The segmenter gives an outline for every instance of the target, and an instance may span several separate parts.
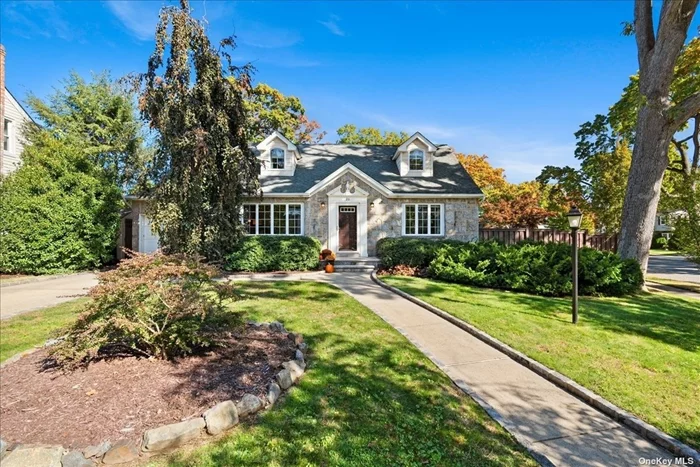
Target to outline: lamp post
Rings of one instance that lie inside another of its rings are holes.
[[[572,280],[573,284],[572,307],[572,323],[576,324],[578,320],[578,237],[577,232],[580,227],[582,218],[582,213],[576,206],[572,206],[567,215],[572,237]]]

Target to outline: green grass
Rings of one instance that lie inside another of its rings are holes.
[[[192,447],[150,461],[160,466],[229,466],[246,465],[293,466],[487,466],[537,466],[535,462],[520,445],[473,401],[458,390],[446,376],[401,335],[369,310],[341,291],[329,285],[310,282],[256,283],[239,284],[245,299],[233,305],[249,318],[261,321],[281,320],[289,330],[302,333],[310,346],[309,365],[303,378],[276,406],[253,421],[246,421],[223,437],[198,447]],[[73,320],[83,299],[2,322],[2,358],[44,342],[54,331]]]
[[[53,336],[56,331],[74,321],[78,315],[86,299],[77,299],[56,306],[35,311],[5,320],[0,321],[0,363],[15,354],[41,344]]]
[[[309,366],[304,377],[273,410],[266,412],[253,423],[240,425],[221,440],[156,461],[157,465],[184,466],[260,465],[281,466],[359,466],[436,465],[455,466],[500,465],[525,466],[536,464],[513,439],[470,399],[457,390],[446,376],[396,331],[356,301],[330,285],[307,282],[261,283],[241,283],[242,291],[248,298],[234,306],[253,319],[260,321],[280,320],[290,330],[302,333],[310,346]]]
[[[681,255],[681,253],[677,251],[670,250],[656,249],[651,249],[649,253],[651,257],[652,256],[676,256]]]
[[[669,286],[693,292],[700,294],[700,283],[672,280],[654,276],[647,276],[647,281]]]
[[[663,294],[646,294],[625,298],[581,298],[579,325],[571,325],[571,307],[569,299],[549,298],[466,286],[410,277],[386,276],[383,280],[473,325],[551,368],[558,371],[682,441],[695,447],[700,447],[700,324],[700,301]]]

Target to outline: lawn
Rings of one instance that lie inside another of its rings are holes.
[[[680,255],[680,252],[672,250],[655,249],[651,249],[649,252],[650,256],[676,256]]]
[[[234,304],[234,308],[245,312],[247,318],[262,321],[280,320],[290,330],[302,333],[310,347],[309,365],[303,378],[273,409],[264,413],[255,421],[241,424],[229,434],[202,446],[189,448],[151,461],[155,465],[184,466],[259,465],[282,466],[386,466],[409,465],[482,466],[537,466],[524,449],[471,399],[459,391],[448,378],[402,336],[373,313],[343,292],[329,285],[310,282],[256,283],[240,284],[245,299]],[[29,347],[40,338],[26,335],[14,337],[16,351]],[[71,315],[64,309],[59,314],[69,320]],[[7,323],[7,329],[18,330],[22,327]],[[52,316],[57,314],[56,309],[43,311]]]
[[[694,282],[680,281],[663,278],[650,275],[646,277],[647,281],[669,286],[693,292],[700,294],[700,283]]]
[[[411,277],[385,276],[383,280],[470,323],[527,355],[558,371],[682,441],[696,448],[700,447],[700,324],[700,301],[663,294],[643,294],[627,298],[581,298],[579,325],[571,325],[571,307],[569,299],[552,298],[470,287]]]
[[[77,299],[49,308],[39,310],[8,319],[0,321],[0,362],[17,353],[42,344],[48,339],[54,337],[54,333],[59,329],[74,321],[87,299]]]

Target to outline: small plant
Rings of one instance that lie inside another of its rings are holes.
[[[322,261],[326,261],[331,263],[335,261],[336,257],[335,253],[331,250],[329,249],[325,249],[321,251],[320,257]]]
[[[50,356],[59,365],[70,369],[86,365],[97,359],[121,355],[130,355],[163,358],[171,358],[190,354],[197,350],[214,345],[217,334],[241,324],[241,318],[225,305],[238,297],[231,283],[218,283],[212,279],[220,272],[215,267],[203,264],[199,258],[185,255],[165,255],[159,252],[151,255],[133,253],[132,257],[121,262],[116,269],[100,274],[99,283],[88,293],[92,299],[76,322],[62,333],[67,337],[51,350]]]

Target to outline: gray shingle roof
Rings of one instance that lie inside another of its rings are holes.
[[[261,175],[259,180],[265,194],[283,193],[303,193],[346,164],[349,163],[393,192],[399,194],[483,194],[470,176],[461,166],[451,148],[447,146],[439,146],[435,154],[432,177],[400,177],[396,162],[392,158],[398,146],[345,145],[341,144],[307,144],[297,146],[301,156],[298,162],[294,176],[279,176]]]

